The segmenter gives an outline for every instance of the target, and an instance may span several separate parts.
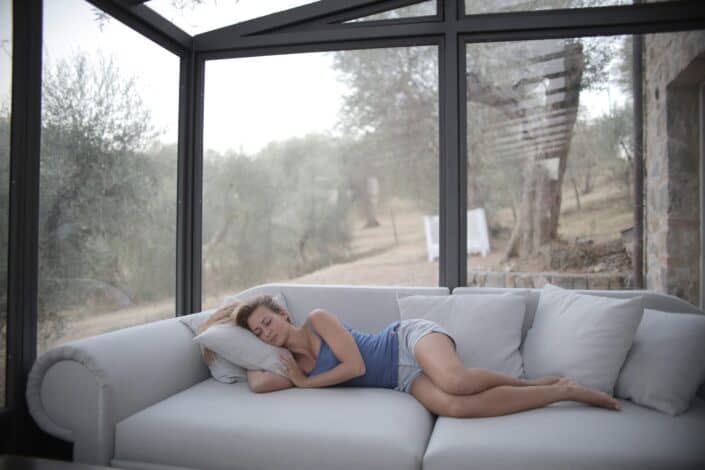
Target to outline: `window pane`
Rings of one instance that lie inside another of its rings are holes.
[[[547,282],[574,288],[623,288],[631,285],[630,237],[633,229],[633,159],[632,37],[621,36],[595,38],[476,44],[467,45],[468,187],[468,285],[539,287]]]
[[[472,0],[465,0],[465,8],[466,14],[473,14],[524,11],[591,7],[623,5],[629,5],[636,2],[632,0],[492,0],[488,1]]]
[[[310,0],[241,0],[237,1],[197,0],[150,0],[146,5],[189,34],[194,35],[230,25],[314,2]]]
[[[430,0],[425,2],[378,13],[360,18],[348,21],[348,23],[355,22],[359,22],[377,20],[383,20],[403,18],[410,18],[415,17],[436,15],[437,0]]]
[[[71,340],[174,315],[177,137],[179,59],[113,19],[104,16],[83,0],[58,0],[45,3],[39,239],[38,351]]]
[[[209,62],[206,69],[203,229],[203,307],[216,305],[223,296],[263,282],[438,285],[438,259],[428,262],[423,217],[438,215],[438,68],[436,47],[414,47],[290,55]]]
[[[7,286],[8,278],[7,274],[8,262],[7,258],[8,242],[10,142],[11,104],[12,54],[12,0],[0,0],[0,142],[0,408],[5,407],[6,391],[6,362],[7,340]]]

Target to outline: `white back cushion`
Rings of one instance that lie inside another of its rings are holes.
[[[477,367],[489,369],[517,377],[523,374],[522,358],[519,352],[522,325],[525,313],[525,296],[506,293],[501,295],[463,296],[400,296],[398,301],[402,320],[421,318],[433,321],[444,327],[456,341],[457,352],[465,367]]]

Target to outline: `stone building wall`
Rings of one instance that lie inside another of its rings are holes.
[[[699,137],[698,96],[700,84],[705,80],[705,31],[645,35],[644,40],[644,153],[646,178],[645,249],[646,288],[673,294],[697,304],[699,299],[699,172]]]

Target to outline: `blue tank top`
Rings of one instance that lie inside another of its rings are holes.
[[[336,385],[338,386],[363,387],[396,388],[398,378],[398,340],[396,330],[400,321],[395,321],[376,334],[366,333],[355,330],[345,322],[341,322],[353,337],[360,351],[365,364],[366,374]],[[328,371],[340,363],[324,339],[316,333],[321,341],[319,353],[313,369],[306,375],[313,376]]]

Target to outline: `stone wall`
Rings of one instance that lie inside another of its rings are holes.
[[[705,31],[653,34],[644,36],[644,154],[646,179],[645,184],[645,252],[646,288],[673,294],[696,304],[699,300],[699,175],[699,149],[698,98],[699,86],[705,79]]]
[[[537,273],[511,272],[468,272],[467,282],[468,286],[477,287],[495,287],[540,288],[549,283],[565,288],[576,289],[599,289],[603,290],[628,289],[632,286],[632,273],[574,273],[543,272]]]

